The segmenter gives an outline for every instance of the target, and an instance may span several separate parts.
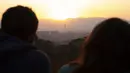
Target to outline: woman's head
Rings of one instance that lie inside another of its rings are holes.
[[[118,71],[120,68],[120,71],[128,70],[126,69],[129,68],[130,64],[129,62],[130,62],[129,58],[130,56],[130,25],[125,21],[118,18],[110,18],[112,19],[108,19],[102,22],[94,28],[94,29],[88,39],[85,46],[86,52],[84,67],[85,69],[86,67],[87,72],[91,73],[96,72],[96,73],[100,72],[100,73],[104,72]]]

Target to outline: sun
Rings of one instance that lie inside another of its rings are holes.
[[[51,13],[49,17],[53,19],[60,20],[64,20],[68,18],[72,18],[71,17],[70,15],[65,13],[54,12],[52,13]]]
[[[49,5],[48,3],[48,9],[47,7],[48,11],[47,10],[48,14],[48,17],[53,19],[60,20],[64,20],[68,18],[76,18],[78,15],[76,11],[76,9],[75,11],[73,7],[73,9],[70,7],[68,7],[64,5],[53,4]]]
[[[71,11],[72,12],[68,12],[71,10],[59,8],[53,8],[55,9],[52,8],[49,12],[51,13],[48,14],[50,18],[58,20],[64,20],[68,18],[76,18],[77,16],[77,14],[76,13]]]

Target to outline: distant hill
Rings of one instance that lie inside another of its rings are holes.
[[[92,18],[70,18],[64,21],[52,20],[48,19],[44,19],[40,20],[40,23],[39,30],[52,30],[67,31],[91,31],[94,26],[102,21],[106,19],[107,18],[94,17]],[[65,27],[66,24],[66,29]]]
[[[79,32],[81,33],[75,32],[66,32],[62,33],[57,31],[38,31],[37,33],[38,37],[45,40],[49,40],[57,44],[67,44],[72,40],[74,39],[86,37],[88,34],[87,32]]]

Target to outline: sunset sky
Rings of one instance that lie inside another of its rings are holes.
[[[39,19],[49,18],[54,19],[58,19],[60,20],[68,18],[72,18],[85,17],[85,18],[90,17],[119,17],[127,19],[130,19],[130,0],[1,0],[0,5],[0,19],[2,15],[5,10],[10,7],[18,5],[22,5],[31,7],[36,13]]]

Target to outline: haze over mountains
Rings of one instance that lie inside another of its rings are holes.
[[[85,31],[89,31],[87,32],[91,31],[94,26],[102,21],[106,19],[107,18],[102,18],[96,17],[94,18],[70,18],[66,20],[62,21],[55,20],[45,19],[40,20],[40,21],[39,25],[40,23],[39,30],[40,31],[72,31],[78,32],[82,31],[80,32]]]
[[[88,33],[92,30],[95,25],[106,19],[107,18],[70,18],[68,19],[63,21],[53,20],[48,19],[40,20],[40,22],[39,31],[37,33],[39,37],[39,38],[47,40],[49,40],[58,44],[64,44],[69,42],[74,39],[81,38],[82,38],[88,35]]]

